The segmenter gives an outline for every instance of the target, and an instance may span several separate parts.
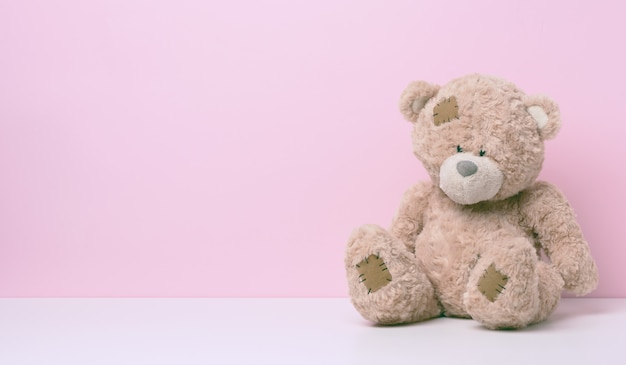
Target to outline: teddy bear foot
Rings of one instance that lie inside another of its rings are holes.
[[[559,301],[564,284],[562,277],[552,265],[538,260],[531,275],[524,275],[525,279],[516,283],[506,275],[501,272],[494,263],[489,265],[478,278],[475,291],[469,288],[465,296],[464,300],[468,313],[487,327],[493,329],[507,329],[520,328],[543,321],[556,309]]]
[[[415,256],[406,250],[403,244],[396,240],[383,228],[373,225],[365,225],[354,231],[348,243],[345,264],[352,303],[362,316],[378,324],[391,324],[415,322],[438,316],[440,312],[439,304],[435,297],[433,287],[424,274],[418,270]]]
[[[521,328],[544,318],[543,311],[543,301],[540,297],[540,287],[538,275],[538,261],[531,245],[520,240],[518,244],[509,245],[503,252],[493,252],[482,257],[477,263],[470,275],[464,299],[464,306],[471,317],[491,329]]]

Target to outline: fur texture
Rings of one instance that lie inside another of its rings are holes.
[[[431,177],[431,182],[419,182],[404,194],[397,214],[388,230],[371,224],[356,229],[349,240],[345,262],[352,303],[366,319],[383,324],[415,322],[441,315],[474,318],[489,328],[519,328],[544,320],[556,308],[563,288],[584,296],[596,287],[598,279],[596,267],[571,208],[562,194],[551,184],[535,181],[541,169],[544,156],[544,140],[555,136],[560,126],[560,117],[557,104],[543,96],[527,96],[510,82],[482,75],[470,75],[454,80],[442,87],[421,81],[411,83],[401,96],[400,111],[413,125],[413,151]],[[378,279],[388,283],[372,293],[361,280],[357,265],[372,254],[390,270]],[[446,117],[434,115],[443,110]]]

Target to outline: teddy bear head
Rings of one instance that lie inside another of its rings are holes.
[[[475,74],[455,79],[442,87],[422,81],[411,82],[401,96],[400,109],[405,118],[413,124],[412,140],[414,153],[423,164],[435,185],[439,186],[448,197],[457,203],[467,205],[488,201],[502,200],[515,195],[532,184],[540,172],[544,157],[544,140],[552,138],[556,135],[560,126],[560,116],[557,104],[545,96],[528,96],[510,82],[494,77]]]

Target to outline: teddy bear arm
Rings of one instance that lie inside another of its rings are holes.
[[[583,295],[588,293],[596,287],[598,279],[597,269],[588,245],[583,236],[580,228],[576,221],[575,215],[567,200],[557,188],[545,182],[539,182],[525,192],[521,202],[521,209],[524,221],[536,236],[539,243],[548,257],[563,277],[565,289],[569,290],[578,295]]]
[[[429,196],[432,194],[434,187],[432,183],[424,181],[417,184],[408,189],[403,195],[400,206],[391,224],[389,231],[391,235],[401,241],[410,252],[414,252],[416,239],[423,228],[423,215],[428,205]]]

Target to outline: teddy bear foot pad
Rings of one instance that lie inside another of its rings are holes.
[[[392,281],[392,277],[384,261],[378,255],[371,255],[356,265],[359,275],[360,282],[363,283],[368,290],[368,294],[375,292],[385,286]]]
[[[490,302],[494,302],[498,297],[506,289],[505,286],[508,281],[508,277],[497,271],[493,262],[485,271],[481,277],[478,282],[478,289]]]

